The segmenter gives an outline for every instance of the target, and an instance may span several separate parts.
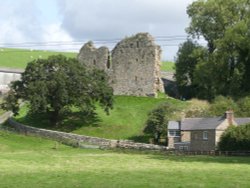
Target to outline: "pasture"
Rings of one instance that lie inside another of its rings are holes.
[[[49,140],[0,131],[0,187],[24,188],[31,187],[42,188],[67,187],[83,187],[106,188],[119,187],[123,188],[138,187],[153,187],[157,188],[166,187],[180,188],[195,187],[210,187],[245,188],[249,187],[250,158],[244,157],[179,156],[168,156],[163,154],[159,154],[140,152],[90,149],[80,149],[68,147]]]
[[[25,69],[25,68],[27,64],[28,63],[36,59],[41,58],[46,58],[49,56],[53,55],[62,54],[68,57],[76,57],[77,53],[69,52],[58,52],[42,50],[35,50],[21,49],[1,48],[0,49],[0,67],[8,68]]]

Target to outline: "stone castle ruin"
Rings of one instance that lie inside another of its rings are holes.
[[[145,96],[157,96],[157,92],[164,92],[164,87],[162,82],[160,73],[161,55],[161,50],[160,46],[156,45],[153,38],[150,34],[146,33],[140,33],[136,35],[125,39],[119,42],[111,52],[109,50],[107,47],[101,47],[97,49],[94,46],[92,42],[88,42],[82,47],[78,56],[79,62],[86,65],[87,67],[92,68],[94,67],[103,70],[108,74],[110,79],[110,83],[114,90],[114,95],[122,95]]]

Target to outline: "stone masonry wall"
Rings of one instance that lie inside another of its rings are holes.
[[[115,140],[100,138],[81,135],[50,130],[42,129],[37,128],[24,125],[15,121],[11,118],[9,118],[8,122],[14,129],[20,133],[27,135],[31,135],[43,137],[47,138],[61,142],[65,144],[71,145],[79,147],[84,147],[84,145],[89,144],[95,145],[100,147],[113,148],[124,148],[128,149],[145,150],[167,150],[167,147],[163,146],[155,145],[151,144],[137,143],[131,141],[125,140]]]
[[[109,68],[110,65],[108,65],[109,61],[109,49],[106,47],[95,48],[93,42],[89,41],[91,42],[86,43],[80,50],[80,53],[78,54],[78,58],[80,62],[80,63],[84,64],[89,68],[96,68],[107,71],[106,70]]]
[[[95,67],[103,70],[107,72],[110,78],[110,83],[114,90],[114,95],[123,95],[146,96],[156,96],[158,91],[163,92],[164,90],[163,83],[161,79],[160,71],[161,55],[161,51],[160,46],[156,45],[152,36],[147,33],[140,33],[136,35],[125,39],[119,42],[112,51],[110,56],[107,48],[103,47],[96,49],[91,42],[88,43],[83,46],[78,56],[80,63],[84,64],[88,67]]]

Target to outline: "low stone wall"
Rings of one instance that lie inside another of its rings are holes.
[[[4,123],[7,119],[8,121],[8,118],[14,113],[10,112],[6,112],[0,116],[0,124]]]
[[[69,133],[62,132],[43,129],[32,127],[25,125],[22,124],[15,121],[11,118],[9,118],[8,122],[14,129],[20,133],[27,135],[33,135],[47,138],[61,142],[65,144],[70,145],[77,147],[86,147],[86,145],[90,144],[94,146],[98,146],[102,148],[123,148],[127,149],[146,150],[167,150],[167,147],[157,145],[140,143],[136,143],[132,141],[124,140],[114,140],[87,136]]]

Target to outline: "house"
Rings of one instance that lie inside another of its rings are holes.
[[[222,134],[230,125],[239,126],[245,124],[250,123],[250,118],[234,118],[234,114],[233,111],[227,111],[222,117],[206,118],[185,118],[181,121],[169,121],[168,126],[168,147],[171,149],[181,150],[194,151],[208,151],[215,150]]]

